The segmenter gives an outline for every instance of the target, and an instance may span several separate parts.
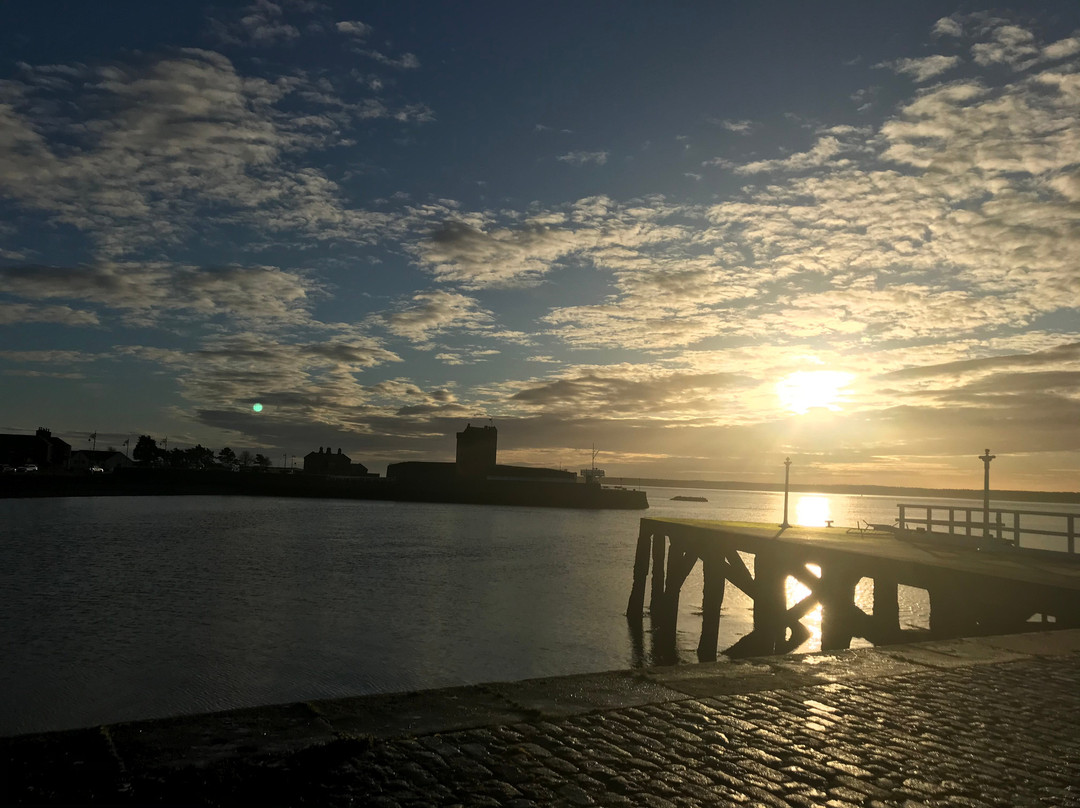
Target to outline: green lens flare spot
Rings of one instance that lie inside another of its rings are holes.
[[[263,406],[262,404],[257,402],[252,407],[253,411],[257,413],[262,411],[263,410]]]

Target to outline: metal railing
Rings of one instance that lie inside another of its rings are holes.
[[[898,504],[899,512],[898,525],[901,530],[921,528],[931,533],[936,525],[947,527],[947,534],[980,537],[991,537],[1018,548],[1022,548],[1021,537],[1039,536],[1065,538],[1067,554],[1076,554],[1077,530],[1080,514],[1061,512],[1018,510],[993,508],[986,510],[980,506],[967,507],[905,503]],[[1065,530],[1051,530],[1041,526],[1056,519],[1064,520]],[[913,516],[908,514],[909,508],[922,512],[926,516]],[[947,512],[948,518],[934,518],[940,512]],[[1030,523],[1033,518],[1039,519],[1039,527]],[[959,513],[964,518],[956,518]]]

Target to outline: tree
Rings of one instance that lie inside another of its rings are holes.
[[[135,461],[142,463],[150,464],[158,457],[160,452],[154,439],[147,435],[141,435],[138,440],[132,454]]]
[[[194,447],[184,450],[184,454],[187,461],[187,468],[197,469],[210,467],[214,465],[214,455],[213,450],[201,446],[201,444],[198,444]]]
[[[218,461],[223,465],[231,465],[237,463],[237,458],[234,452],[229,447],[225,447],[217,454]]]
[[[263,468],[268,468],[271,464],[271,460],[267,457],[260,453],[255,455],[255,464]]]
[[[254,459],[250,451],[246,450],[242,450],[238,457],[239,463],[245,468],[249,466],[253,463]]]

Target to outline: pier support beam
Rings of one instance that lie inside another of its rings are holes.
[[[678,615],[681,587],[699,558],[696,551],[678,539],[672,537],[668,551],[667,569],[662,596],[659,603],[652,606],[652,619],[657,620],[663,628],[674,634]]]
[[[755,556],[755,587],[756,591],[753,610],[754,620],[755,649],[759,649],[762,654],[773,654],[784,644],[786,633],[786,582],[787,574],[780,555],[771,549],[762,548]]]
[[[929,589],[930,612],[929,621],[931,636],[946,638],[976,636],[980,633],[974,603],[977,593],[968,591],[960,583],[954,582],[948,585],[937,586]]]
[[[859,577],[844,565],[834,562],[823,567],[818,592],[822,607],[821,630],[821,647],[822,651],[845,649],[849,647],[852,637],[861,628],[857,624],[860,612],[854,604],[854,593]]]
[[[873,602],[871,623],[874,636],[867,638],[876,645],[893,643],[901,641],[902,637],[899,615],[898,583],[894,577],[882,574],[878,574],[874,579]]]
[[[665,563],[667,536],[660,533],[654,533],[652,540],[652,570],[650,600],[650,612],[654,612],[659,607],[664,595],[665,577]]]
[[[725,589],[728,564],[724,553],[715,551],[702,555],[703,575],[702,628],[697,653],[699,662],[715,661],[717,656],[719,624]]]
[[[627,618],[633,620],[642,620],[645,589],[649,569],[650,557],[652,546],[652,534],[643,523],[639,530],[633,573],[633,581],[632,590],[628,601],[626,613]]]

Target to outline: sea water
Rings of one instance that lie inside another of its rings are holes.
[[[779,523],[784,497],[773,492],[654,489],[648,511],[601,511],[365,501],[223,497],[121,497],[0,500],[0,736],[281,702],[618,669],[651,664],[649,643],[636,642],[625,617],[640,517],[678,517]],[[897,497],[792,494],[789,521],[793,524],[853,526],[863,522],[892,523],[897,515]],[[677,649],[680,662],[694,662],[700,626],[701,579],[699,567],[683,587]],[[745,635],[752,626],[751,601],[729,586],[720,624],[721,650]],[[901,588],[901,622],[906,626],[926,626],[925,592]],[[812,634],[802,650],[816,650],[820,617],[806,618]],[[871,593],[863,582],[856,596],[868,611]],[[707,503],[672,501],[679,494],[708,497]],[[1067,510],[1066,506],[1028,505],[1032,509]]]

